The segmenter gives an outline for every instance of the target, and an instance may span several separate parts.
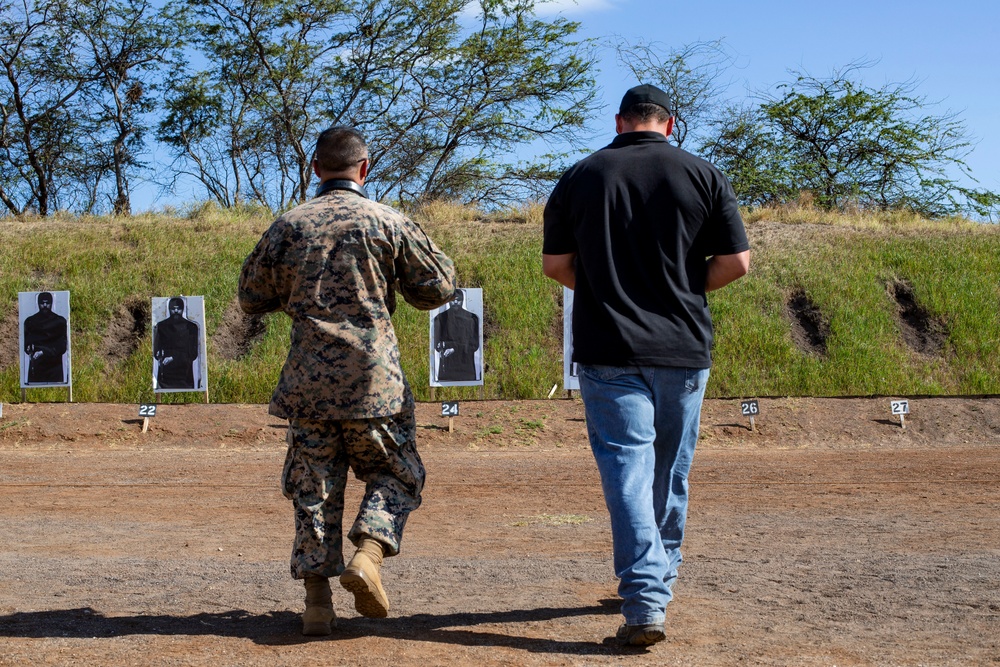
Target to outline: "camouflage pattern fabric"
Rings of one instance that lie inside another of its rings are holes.
[[[419,506],[425,473],[415,446],[414,401],[400,365],[398,345],[390,317],[396,305],[396,291],[415,308],[429,310],[450,301],[455,288],[454,265],[414,222],[394,210],[351,191],[334,190],[308,201],[276,219],[244,262],[237,293],[242,310],[252,315],[281,310],[292,318],[291,345],[268,411],[289,420],[288,451],[282,477],[283,492],[294,504],[296,530],[291,563],[292,577],[303,578],[308,573],[331,577],[344,571],[342,527],[345,488],[349,468],[367,485],[363,503],[348,537],[357,544],[366,535],[384,544],[386,555],[397,555],[407,515]]]
[[[386,557],[397,555],[408,514],[420,505],[425,471],[415,445],[415,421],[412,396],[407,387],[404,411],[391,417],[351,420],[291,420],[288,432],[288,449],[282,477],[283,492],[293,503],[295,511],[295,536],[291,559],[291,573],[294,578],[301,579],[308,573],[332,578],[342,573],[345,567],[342,551],[342,527],[344,499],[348,468],[367,486],[359,512],[347,537],[357,545],[363,537],[375,538],[384,545]]]
[[[281,309],[292,318],[291,346],[268,410],[273,415],[289,419],[330,420],[384,417],[400,413],[404,403],[404,381],[396,337],[390,318],[396,303],[396,290],[415,308],[428,310],[449,302],[456,286],[453,262],[441,252],[417,224],[393,209],[349,191],[335,190],[308,201],[276,219],[244,262],[239,283],[239,301],[244,311],[256,315]]]

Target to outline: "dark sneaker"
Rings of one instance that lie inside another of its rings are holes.
[[[631,646],[635,647],[648,646],[664,640],[666,637],[663,624],[632,625],[622,624],[619,628],[616,634],[616,640],[619,646],[624,647]]]

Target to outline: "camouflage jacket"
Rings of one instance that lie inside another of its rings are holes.
[[[427,311],[450,301],[455,282],[453,261],[440,251],[418,224],[391,208],[348,191],[335,190],[308,201],[276,219],[244,262],[239,283],[239,302],[244,311],[255,315],[282,309],[292,320],[291,345],[268,411],[275,416],[292,419],[357,419],[392,415],[402,411],[406,384],[401,366],[397,340],[390,317],[396,306],[396,290],[414,307]]]

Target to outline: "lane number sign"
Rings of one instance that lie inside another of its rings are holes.
[[[741,401],[741,414],[745,416],[754,417],[760,414],[759,402],[755,399],[753,400],[747,400]]]
[[[139,404],[139,417],[148,418],[156,416],[157,404]]]
[[[459,401],[446,401],[441,403],[441,416],[450,417],[459,416]]]
[[[891,400],[891,415],[906,415],[910,414],[908,399],[903,399],[901,400]]]

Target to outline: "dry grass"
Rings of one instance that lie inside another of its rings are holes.
[[[961,217],[953,217],[931,220],[911,211],[897,210],[884,211],[864,209],[850,206],[841,211],[831,211],[818,208],[810,192],[802,192],[796,201],[781,205],[741,210],[745,222],[750,225],[760,222],[778,222],[790,224],[814,224],[869,229],[923,229],[939,231],[971,230],[983,230],[984,224]]]
[[[512,523],[511,525],[517,527],[524,527],[534,525],[551,526],[579,525],[590,522],[594,519],[586,515],[563,514],[565,515],[542,514],[530,517]]]
[[[443,201],[427,202],[409,212],[416,220],[433,228],[443,228],[459,224],[463,225],[470,222],[488,224],[526,224],[541,227],[544,204],[536,202],[524,204],[518,207],[487,212],[483,212],[476,209],[459,203]]]

